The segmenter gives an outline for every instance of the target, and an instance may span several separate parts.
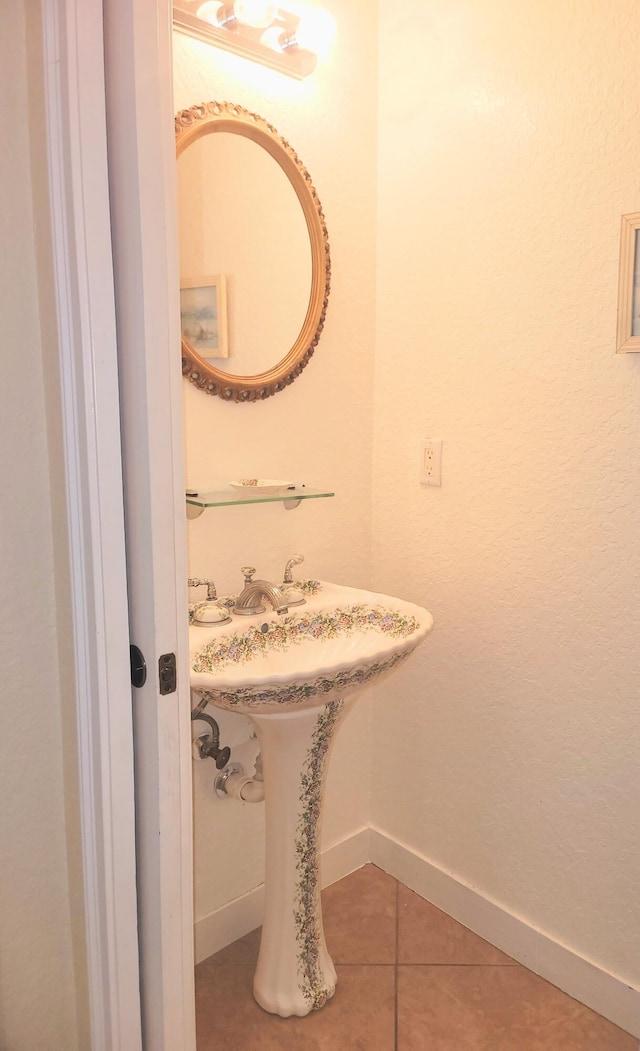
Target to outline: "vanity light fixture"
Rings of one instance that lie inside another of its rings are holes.
[[[316,67],[317,55],[326,55],[335,35],[335,21],[329,13],[319,7],[305,6],[293,11],[282,8],[269,0],[236,0],[232,3],[220,0],[174,0],[173,19],[176,28],[196,38],[225,49],[299,79],[308,76]]]

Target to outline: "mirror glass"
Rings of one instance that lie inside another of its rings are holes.
[[[177,160],[181,294],[183,334],[203,358],[222,371],[245,376],[264,372],[277,363],[296,340],[305,319],[311,292],[311,250],[305,217],[296,192],[281,167],[260,144],[238,135],[225,132],[198,138]],[[194,282],[205,288],[208,277],[223,276],[217,296],[218,316],[226,308],[226,341],[217,339],[218,346],[207,346],[206,338],[199,343],[198,301],[184,290]]]
[[[262,118],[230,103],[208,102],[176,114],[176,131],[183,374],[203,392],[237,402],[261,400],[281,391],[303,371],[314,351],[324,324],[330,281],[330,254],[323,212],[309,175],[291,146]]]

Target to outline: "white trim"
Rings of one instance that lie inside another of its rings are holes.
[[[529,969],[628,1032],[640,1038],[640,991],[631,987],[618,977],[609,973],[502,907],[486,898],[451,874],[439,868],[426,858],[377,829],[370,828],[370,860],[424,898]]]
[[[50,198],[61,381],[62,414],[69,532],[79,751],[79,770],[91,1045],[92,1051],[136,1051],[141,1047],[135,870],[132,725],[128,657],[128,631],[113,282],[109,217],[105,128],[101,0],[57,0],[42,5],[44,67]]]
[[[196,921],[194,925],[195,960],[196,965],[261,925],[264,911],[264,882],[255,888]]]
[[[366,827],[322,851],[320,864],[321,884],[323,888],[330,885],[366,864],[370,859],[370,831],[369,827]]]
[[[195,956],[197,964],[261,925],[264,905],[264,883],[247,893],[232,901],[197,921],[194,926],[195,940]],[[330,885],[367,863],[369,859],[369,828],[363,829],[323,851],[321,855],[321,883],[323,888]]]

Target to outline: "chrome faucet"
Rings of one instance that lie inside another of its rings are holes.
[[[252,567],[243,567],[242,571],[245,576],[245,586],[233,609],[234,613],[240,615],[254,615],[265,611],[265,607],[260,600],[264,597],[268,599],[276,613],[282,615],[288,612],[287,602],[281,588],[264,580],[253,580],[252,577],[256,570]]]
[[[292,567],[301,564],[304,560],[304,556],[301,554],[295,554],[286,562],[283,578],[283,584],[293,584]]]
[[[207,586],[207,601],[217,600],[217,593],[214,581],[208,578],[188,578],[187,583],[188,587],[197,587],[202,585]]]
[[[292,567],[300,564],[305,561],[303,554],[294,554],[286,563],[281,586],[285,593],[286,599],[289,606],[296,606],[304,604],[306,600],[302,591],[298,585],[293,580],[292,571]]]

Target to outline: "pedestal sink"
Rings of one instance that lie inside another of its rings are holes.
[[[262,752],[265,785],[266,835],[265,910],[259,958],[254,983],[254,997],[265,1010],[283,1016],[304,1015],[323,1006],[335,991],[336,974],[326,947],[322,924],[318,867],[320,823],[328,750],[345,710],[362,687],[390,672],[415,649],[431,629],[434,620],[424,608],[389,596],[326,583],[300,607],[281,617],[270,611],[219,627],[190,629],[191,687],[216,707],[247,714],[255,725]]]

